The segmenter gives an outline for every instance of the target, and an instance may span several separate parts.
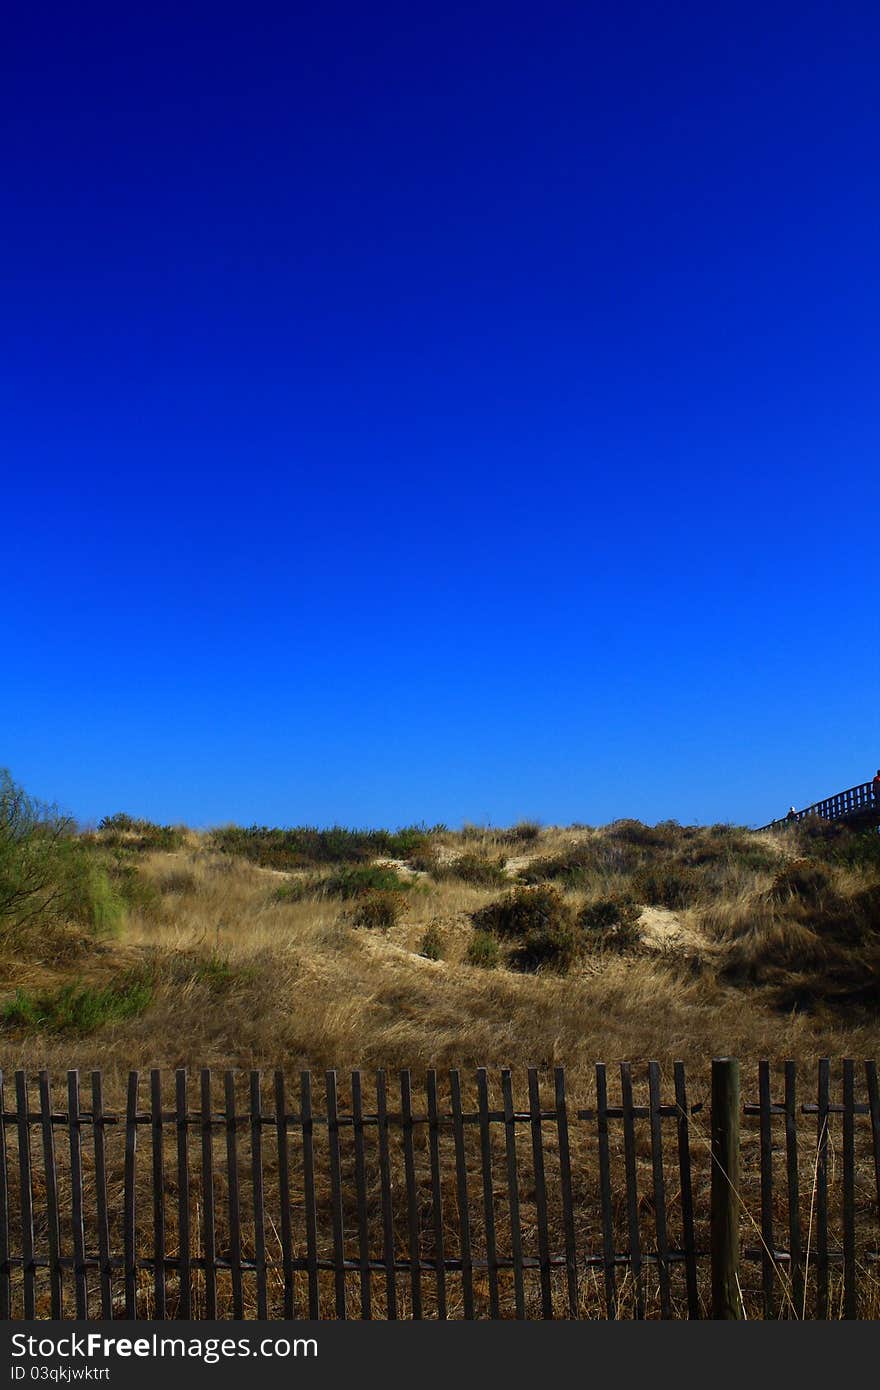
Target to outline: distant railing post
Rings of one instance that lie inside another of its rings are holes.
[[[743,1315],[739,1276],[740,1251],[739,1212],[740,1164],[739,1160],[740,1102],[739,1063],[734,1058],[713,1059],[711,1078],[711,1149],[712,1153],[710,1249],[711,1253],[712,1315],[714,1319],[739,1320]]]

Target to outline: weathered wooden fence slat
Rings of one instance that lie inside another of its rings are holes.
[[[187,1072],[179,1068],[175,1074],[175,1093],[177,1156],[179,1277],[179,1297],[178,1316],[183,1319],[189,1319],[191,1315],[191,1294],[190,1203],[187,1108]]]
[[[578,1316],[578,1283],[576,1239],[572,1185],[571,1162],[564,1069],[558,1066],[554,1073],[556,1122],[559,1153],[561,1193],[565,1248],[566,1271],[569,1317],[575,1320]]]
[[[229,1232],[229,1264],[231,1271],[233,1316],[237,1319],[243,1318],[244,1309],[239,1174],[237,1142],[237,1116],[234,1072],[228,1070],[224,1073],[227,1188]]]
[[[533,1167],[537,1219],[542,1315],[546,1319],[553,1319],[550,1253],[542,1123],[539,1089],[539,1076],[537,1068],[528,1068],[529,1105],[532,1141]]]
[[[688,1313],[689,1319],[700,1319],[701,1311],[698,1289],[697,1254],[696,1248],[689,1129],[689,1114],[684,1063],[676,1060],[674,1068],[677,1132],[683,1241],[685,1255]]]
[[[388,1319],[397,1319],[397,1296],[395,1266],[395,1244],[393,1218],[392,1189],[387,1104],[387,1083],[385,1070],[380,1070],[377,1075],[377,1105],[379,1158],[382,1216],[383,1252],[386,1280],[386,1310]]]
[[[274,1080],[276,1140],[279,1188],[280,1226],[284,1296],[283,1315],[285,1319],[293,1319],[295,1315],[294,1286],[292,1260],[293,1234],[291,1216],[291,1199],[285,1078],[282,1070],[276,1070]]]
[[[645,1300],[642,1273],[642,1259],[638,1211],[638,1188],[636,1164],[632,1077],[630,1064],[624,1061],[620,1066],[624,1137],[624,1157],[630,1267],[636,1294],[636,1318],[643,1319],[645,1314]]]
[[[154,1259],[154,1316],[158,1319],[164,1319],[166,1315],[165,1257],[164,1165],[163,1138],[161,1072],[154,1068],[150,1075],[153,1209]]]
[[[202,1197],[204,1265],[205,1275],[205,1318],[213,1320],[217,1315],[216,1251],[212,1114],[212,1081],[210,1069],[203,1069],[201,1073]]]
[[[815,1182],[816,1200],[815,1220],[816,1224],[816,1318],[827,1319],[829,1307],[828,1213],[828,1161],[830,1082],[830,1060],[824,1057],[819,1063],[817,1105],[817,1149]]]
[[[481,1067],[477,1073],[483,1203],[484,1223],[484,1240],[486,1251],[489,1296],[490,1318],[497,1319],[500,1315],[499,1293],[492,1170],[487,1070]]]
[[[654,1202],[661,1318],[668,1319],[672,1316],[670,1299],[669,1254],[662,1144],[662,1128],[660,1112],[661,1097],[660,1086],[660,1069],[657,1061],[650,1061],[648,1070],[653,1196]]]
[[[262,1100],[260,1071],[252,1070],[250,1074],[250,1129],[254,1239],[254,1254],[256,1269],[257,1297],[257,1318],[264,1320],[268,1318],[268,1303],[263,1172],[262,1137]]]
[[[770,1320],[774,1315],[775,1281],[776,1269],[774,1258],[775,1249],[773,1207],[773,1162],[772,1155],[770,1067],[768,1061],[760,1061],[759,1067],[760,1153],[761,1216],[760,1221],[761,1243],[762,1285],[764,1317]]]
[[[43,1069],[39,1075],[40,1106],[42,1115],[42,1131],[46,1196],[47,1224],[50,1270],[50,1306],[52,1319],[61,1319],[63,1302],[62,1274],[59,1262],[60,1254],[60,1228],[57,1195],[57,1179],[54,1134],[51,1118],[52,1111],[49,1073]]]
[[[523,1272],[523,1254],[519,1199],[519,1182],[511,1071],[506,1067],[502,1072],[502,1088],[505,1130],[505,1151],[509,1215],[514,1283],[515,1315],[517,1319],[525,1319],[525,1290]]]
[[[432,1220],[435,1256],[437,1315],[439,1320],[445,1320],[447,1316],[445,1265],[444,1258],[445,1253],[441,1164],[439,1137],[439,1112],[436,1070],[430,1069],[426,1078],[426,1094],[429,1129],[429,1150]]]
[[[106,1144],[102,1074],[98,1070],[92,1072],[91,1081],[93,1126],[93,1150],[94,1156],[96,1212],[98,1233],[101,1318],[111,1320],[114,1314],[111,1256],[110,1225],[107,1185]]]
[[[603,1265],[605,1285],[606,1313],[608,1319],[615,1319],[617,1305],[613,1215],[611,1192],[610,1161],[610,1146],[608,1125],[607,1076],[605,1063],[597,1063],[595,1068],[597,1104],[596,1108],[598,1139],[600,1202],[602,1227]]]
[[[456,1069],[450,1073],[450,1087],[454,1134],[456,1173],[456,1188],[459,1223],[460,1257],[462,1277],[462,1292],[464,1317],[469,1320],[474,1318],[473,1272],[472,1266],[466,1154],[462,1118],[462,1104],[460,1074]]]
[[[30,1133],[28,1118],[28,1086],[26,1072],[20,1070],[15,1073],[18,1116],[18,1137],[21,1213],[23,1286],[24,1319],[32,1319],[35,1315],[34,1224],[33,1220]]]

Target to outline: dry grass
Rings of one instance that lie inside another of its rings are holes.
[[[641,949],[622,957],[592,953],[566,978],[481,970],[466,963],[472,914],[501,891],[396,865],[409,886],[401,921],[386,934],[352,928],[345,903],[321,892],[322,874],[286,874],[216,853],[191,838],[188,849],[138,856],[138,873],[158,890],[158,906],[133,911],[119,940],[90,945],[77,933],[62,951],[54,938],[28,957],[0,961],[4,990],[79,980],[102,984],[140,964],[156,971],[154,1002],[144,1015],[86,1038],[19,1037],[2,1042],[4,1058],[34,1067],[74,1062],[123,1072],[130,1067],[189,1065],[363,1067],[565,1064],[575,1075],[598,1059],[681,1058],[696,1067],[717,1053],[811,1061],[821,1055],[876,1055],[880,1030],[874,1009],[840,1008],[819,997],[806,1009],[778,1008],[779,972],[798,973],[798,959],[840,963],[841,943],[816,954],[822,928],[806,909],[775,906],[767,897],[775,872],[727,866],[732,891],[703,904],[674,911],[658,906],[643,909]],[[531,866],[588,848],[613,858],[618,849],[598,831],[550,828],[526,846],[504,840],[511,832],[470,830],[464,839],[446,833],[436,840],[439,857],[504,856],[511,881]],[[593,878],[567,893],[574,906],[627,888],[631,878],[600,863]],[[866,875],[844,868],[831,871],[835,891],[846,900],[865,889]],[[442,934],[443,960],[429,961],[419,954],[426,930],[433,925]],[[221,998],[203,968],[213,956],[229,964]],[[308,890],[302,900],[280,900],[278,889],[300,879]],[[796,857],[795,850],[777,838],[769,848],[781,864]],[[863,942],[847,949],[868,970]]]
[[[386,933],[355,928],[347,903],[323,891],[328,865],[287,873],[214,852],[208,841],[188,833],[182,849],[136,854],[137,873],[153,889],[116,941],[88,942],[80,933],[35,943],[28,955],[0,959],[0,987],[7,998],[16,988],[47,990],[74,980],[103,986],[133,968],[149,971],[155,986],[146,1011],[82,1037],[7,1031],[0,1044],[3,1068],[104,1069],[108,1105],[120,1105],[129,1069],[210,1067],[315,1072],[411,1068],[418,1087],[427,1069],[565,1066],[569,1090],[582,1105],[592,1103],[595,1061],[659,1059],[668,1079],[673,1058],[686,1061],[694,1097],[704,1095],[711,1056],[737,1055],[748,1069],[760,1057],[796,1059],[803,1084],[813,1086],[819,1056],[877,1057],[880,1031],[876,1007],[842,988],[855,969],[863,984],[877,983],[879,925],[865,918],[857,941],[841,939],[839,906],[861,901],[880,877],[871,866],[829,863],[827,891],[819,902],[771,898],[779,869],[803,856],[804,846],[789,836],[751,836],[767,863],[740,862],[720,833],[706,841],[664,828],[657,843],[642,845],[637,829],[550,828],[516,838],[510,832],[483,830],[436,834],[420,868],[394,860],[406,888],[402,919]],[[646,905],[641,918],[642,945],[624,955],[595,951],[566,976],[480,969],[467,963],[472,914],[504,891],[453,878],[441,867],[466,855],[504,861],[510,883],[536,877],[542,863],[579,862],[573,879],[556,878],[573,907],[630,889],[639,865],[698,862],[699,890],[694,901],[678,910]],[[426,931],[433,926],[442,940],[442,960],[420,955]],[[594,1315],[603,1305],[600,1271],[583,1296]],[[575,1158],[586,1174],[589,1138],[575,1138]],[[625,1278],[619,1290],[622,1312],[629,1306]],[[583,1201],[596,1200],[584,1175]],[[303,895],[278,893],[299,883]],[[638,1156],[650,1173],[650,1151]],[[523,1214],[534,1215],[526,1192]],[[792,989],[804,1002],[791,1006]]]

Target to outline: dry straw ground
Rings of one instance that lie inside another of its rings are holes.
[[[299,1071],[338,1068],[342,1107],[350,1105],[348,1072],[410,1068],[418,1090],[428,1069],[512,1067],[521,1087],[524,1068],[565,1065],[569,1092],[578,1105],[594,1102],[594,1062],[660,1060],[667,1087],[673,1058],[686,1061],[693,1099],[705,1094],[709,1058],[723,1053],[741,1058],[750,1090],[757,1058],[796,1059],[802,1085],[812,1091],[819,1056],[877,1057],[880,1038],[880,858],[877,837],[809,826],[779,834],[621,822],[603,829],[518,827],[510,831],[473,828],[403,837],[404,852],[341,851],[336,862],[299,841],[235,831],[154,835],[139,828],[98,831],[88,842],[124,889],[129,907],[115,935],[102,937],[65,922],[23,940],[8,938],[0,966],[5,1010],[0,1058],[5,1068],[103,1069],[108,1105],[120,1106],[129,1069],[200,1067]],[[475,953],[475,913],[511,896],[544,906],[538,927],[498,919],[490,953]],[[587,1150],[594,1137],[573,1134],[575,1176],[586,1211],[594,1201],[595,1174]],[[71,991],[100,1002],[92,1012],[58,1006]],[[585,1312],[604,1304],[598,1278],[583,1290]],[[877,1310],[874,1268],[866,1271],[864,1308]],[[113,1013],[113,990],[130,989],[129,1005]],[[639,1165],[650,1171],[648,1135],[639,1137]],[[868,1211],[872,1176],[866,1167],[859,1199]],[[522,1210],[527,1232],[534,1215],[526,1182]],[[630,1297],[624,1271],[619,1292],[621,1311]],[[578,1239],[596,1238],[588,1221]],[[782,1283],[779,1303],[792,1311]]]

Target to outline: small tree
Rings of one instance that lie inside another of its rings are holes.
[[[0,768],[0,934],[5,935],[26,925],[32,920],[46,913],[62,897],[68,876],[62,871],[73,840],[73,823],[55,807],[44,804],[29,796],[13,779],[8,770]]]

